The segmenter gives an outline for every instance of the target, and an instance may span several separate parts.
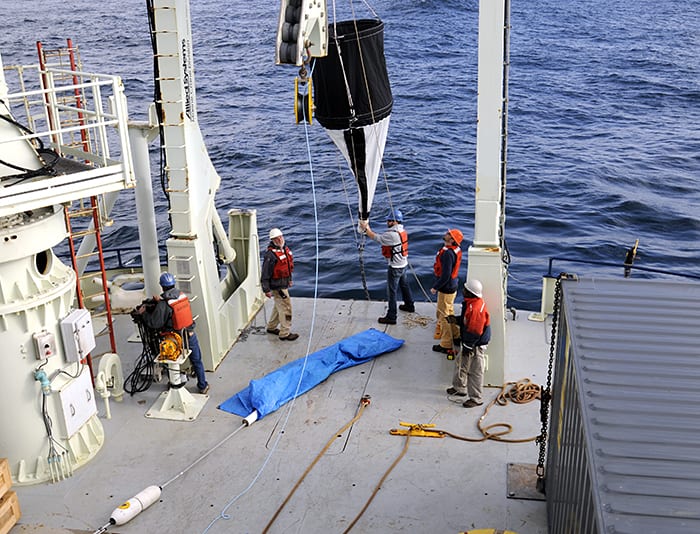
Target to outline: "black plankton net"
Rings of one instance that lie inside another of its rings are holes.
[[[316,59],[313,72],[314,84],[315,116],[344,156],[354,175],[358,186],[359,200],[358,211],[360,220],[368,220],[382,161],[393,103],[384,54],[383,21],[362,19],[340,22],[329,25],[329,47],[328,56]]]

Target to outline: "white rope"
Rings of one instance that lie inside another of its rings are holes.
[[[277,435],[273,445],[259,469],[247,487],[227,503],[220,512],[219,516],[212,520],[203,532],[203,534],[209,531],[215,523],[221,519],[228,520],[232,518],[228,513],[229,508],[246,494],[256,484],[275,452],[288,424],[291,414],[294,409],[301,385],[311,347],[315,325],[318,291],[319,269],[319,224],[316,194],[308,128],[308,124],[305,120],[304,127],[309,165],[309,170],[312,193],[315,235],[315,274],[312,316],[308,337],[306,352],[294,395],[286,411],[283,424]]]

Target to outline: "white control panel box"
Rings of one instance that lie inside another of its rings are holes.
[[[95,348],[96,344],[91,318],[89,311],[85,309],[76,309],[60,322],[65,357],[67,362],[74,362],[82,360]]]
[[[80,375],[75,378],[70,378],[64,374],[60,374],[52,385],[58,393],[63,419],[62,437],[69,438],[75,434],[92,416],[96,414],[97,410],[89,367],[85,365],[82,369]]]

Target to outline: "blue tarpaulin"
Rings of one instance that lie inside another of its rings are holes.
[[[308,355],[304,368],[304,357],[291,362],[261,378],[250,382],[249,386],[219,405],[219,409],[245,418],[255,410],[258,412],[258,418],[262,418],[294,398],[295,394],[301,395],[325,380],[336,371],[364,363],[379,355],[398,349],[405,342],[374,329],[370,329],[349,337],[335,344]],[[303,367],[304,375],[299,385],[299,377]]]

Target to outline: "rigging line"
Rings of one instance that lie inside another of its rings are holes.
[[[332,444],[338,438],[349,428],[363,416],[364,409],[369,405],[369,400],[363,397],[356,415],[342,427],[334,433],[297,481],[291,490],[271,518],[261,533],[266,534],[284,508],[306,477],[316,464],[325,454]]]
[[[357,42],[358,54],[362,70],[362,78],[364,83],[373,124],[376,123],[375,114],[367,77],[366,69],[362,52],[362,46],[360,42],[356,16],[354,5],[350,3],[355,29],[355,34],[357,37]],[[394,208],[388,181],[387,175],[383,161],[383,154],[379,158],[381,171],[384,181],[389,207],[393,212]],[[364,2],[373,14],[374,16],[378,18],[376,14],[366,2]],[[379,143],[376,143],[376,156],[379,156]],[[341,59],[341,66],[345,77],[344,67]]]
[[[274,454],[287,426],[296,402],[304,375],[314,333],[317,309],[319,273],[319,224],[317,200],[309,134],[308,123],[304,122],[304,127],[308,157],[314,219],[315,239],[315,275],[311,322],[309,330],[306,352],[294,395],[290,402],[282,425],[273,445],[253,479],[246,488],[228,502],[217,517],[213,519],[203,532],[203,534],[209,531],[214,524],[220,519],[228,520],[231,516],[227,514],[227,510],[253,487],[259,479]]]
[[[151,44],[153,55],[154,87],[153,96],[153,101],[156,111],[157,117],[162,117],[162,95],[160,79],[159,56],[156,35],[155,9],[153,0],[146,0],[147,12],[149,25]],[[168,220],[172,229],[172,218],[170,213],[171,207],[170,196],[167,191],[167,180],[165,168],[165,140],[163,122],[159,119],[158,126],[160,142],[159,151],[159,178],[161,189],[167,203]]]
[[[501,386],[501,390],[495,398],[490,402],[477,422],[477,427],[482,434],[482,438],[475,438],[458,435],[445,430],[430,429],[461,441],[472,442],[481,442],[489,440],[498,441],[505,443],[523,443],[537,440],[539,435],[526,438],[509,438],[502,437],[513,432],[513,428],[511,424],[503,422],[494,423],[484,426],[484,421],[493,405],[505,406],[510,402],[517,404],[525,404],[541,398],[542,390],[540,386],[534,383],[528,378],[524,378],[517,381],[506,382]],[[494,431],[497,427],[501,430]]]
[[[361,281],[367,300],[371,302],[371,297],[368,289],[364,261],[364,248],[366,240],[366,235],[358,233],[353,214],[349,195],[345,180],[345,175],[340,160],[338,152],[336,150],[336,160],[343,187],[352,228],[355,241],[356,248],[358,252],[358,259],[360,266]]]
[[[353,214],[349,195],[342,166],[340,160],[338,152],[336,150],[336,160],[345,196],[354,237],[356,248],[358,251],[358,259],[360,266],[361,280],[366,299],[371,302],[371,297],[368,289],[364,261],[364,248],[366,236],[358,233]],[[307,148],[309,152],[309,161],[311,161],[310,143],[307,130],[306,134],[307,142]],[[315,61],[311,66],[309,77],[312,77],[315,66]]]
[[[370,4],[365,0],[363,0],[363,4],[365,5],[375,18],[379,18],[377,14]]]
[[[435,306],[437,305],[433,300],[430,295],[425,289],[420,280],[412,264],[409,260],[408,265],[413,275],[415,280],[424,296],[427,302],[429,302]]]
[[[338,39],[337,30],[337,21],[335,0],[332,2],[333,14],[334,41],[336,46],[348,100],[351,116],[354,120],[355,114],[354,105],[350,89]],[[355,10],[352,2],[350,2],[351,11],[354,23],[359,56],[362,67],[362,74],[373,123],[376,123],[375,119],[375,115],[368,83],[366,70],[362,53],[362,48],[358,33]],[[393,211],[394,207],[383,161],[383,153],[382,157],[378,158],[386,189],[389,207]],[[376,18],[380,18],[366,1],[364,3]],[[375,155],[379,157],[379,143],[376,143],[376,151]],[[358,168],[354,164],[353,169]]]
[[[385,481],[386,479],[400,461],[405,455],[408,449],[410,435],[407,434],[403,449],[399,455],[394,461],[381,478],[363,507],[347,528],[343,532],[343,534],[350,532],[369,506]]]
[[[334,40],[337,50],[339,60],[341,67],[341,72],[343,73],[343,77],[346,91],[346,95],[348,100],[349,108],[352,119],[355,119],[355,114],[354,105],[345,68],[341,51],[338,39],[337,30],[337,23],[335,13],[335,2],[333,3],[334,19],[333,23],[334,31]]]
[[[202,455],[188,466],[166,482],[159,487],[163,489],[183,475],[203,460],[241,430],[243,428],[248,426],[246,422],[242,422],[240,426],[224,438],[217,444],[211,448]]]

